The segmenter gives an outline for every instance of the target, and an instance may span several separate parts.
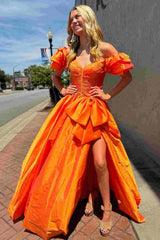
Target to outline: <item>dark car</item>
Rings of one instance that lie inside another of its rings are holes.
[[[31,84],[26,88],[29,90],[34,90],[34,86]]]

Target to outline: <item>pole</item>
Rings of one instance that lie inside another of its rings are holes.
[[[13,68],[13,80],[14,84],[13,89],[15,89],[15,77],[14,70],[14,66]]]
[[[53,103],[57,103],[61,98],[60,99],[60,94],[57,88],[55,86],[53,87],[52,87],[49,89],[50,93],[51,100]],[[52,41],[52,37],[51,36],[47,39],[49,39],[50,47],[50,53],[51,57],[53,55],[52,48],[53,50],[52,46],[53,48]]]
[[[20,65],[21,64],[16,64],[18,65],[13,66],[13,77],[14,87],[14,91],[16,87],[15,76],[15,71],[14,71],[16,67]]]
[[[53,47],[52,42],[52,38],[49,38],[50,48],[51,57],[53,55],[52,48]]]

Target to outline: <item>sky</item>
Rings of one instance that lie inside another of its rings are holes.
[[[64,41],[67,37],[67,24],[68,16],[70,9],[74,6],[75,0],[0,0],[0,69],[5,71],[6,74],[13,74],[13,70],[16,71],[22,71],[29,66],[34,64],[41,65],[41,55],[40,48],[49,48],[49,43],[47,35],[49,28],[53,31],[53,48],[63,47]]]

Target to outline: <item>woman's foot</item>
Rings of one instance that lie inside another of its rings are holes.
[[[95,192],[90,193],[88,199],[88,203],[87,201],[86,207],[84,212],[86,216],[92,216],[93,215],[94,207],[93,208],[94,204],[94,201],[98,194],[97,191],[93,191]]]
[[[112,226],[112,219],[111,214],[112,210],[112,206],[110,203],[110,207],[109,209],[105,209],[102,205],[101,208],[103,211],[103,217],[101,221],[100,222],[100,232],[103,236],[107,236],[111,230]]]
[[[87,217],[88,215],[88,217],[93,215],[93,204],[88,202],[87,204],[84,212]]]

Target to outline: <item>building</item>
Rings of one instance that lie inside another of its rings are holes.
[[[13,79],[12,78],[11,83],[10,86],[11,84],[10,88],[20,87],[23,88],[27,88],[29,84],[29,78],[25,76],[18,76],[14,78],[16,79],[15,80]]]

